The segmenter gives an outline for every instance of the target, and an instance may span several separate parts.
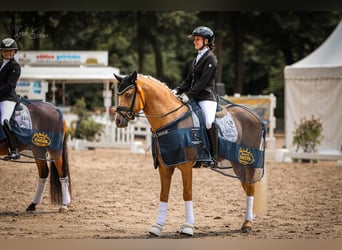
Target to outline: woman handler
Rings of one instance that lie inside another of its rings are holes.
[[[8,141],[8,147],[9,153],[7,157],[4,157],[8,160],[12,160],[20,158],[19,152],[17,146],[17,141],[15,135],[12,130],[10,126],[9,121],[12,115],[15,108],[18,97],[15,90],[17,82],[19,78],[21,71],[20,66],[14,58],[15,53],[17,52],[18,48],[17,44],[14,39],[10,38],[6,38],[1,41],[1,51],[3,59],[0,62],[0,106],[1,124],[7,137]]]

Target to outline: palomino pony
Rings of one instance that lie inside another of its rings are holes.
[[[38,182],[36,192],[31,204],[27,207],[26,211],[35,211],[36,205],[42,201],[43,194],[45,190],[50,171],[50,187],[51,203],[60,205],[60,212],[66,211],[71,200],[70,195],[71,188],[70,181],[66,137],[66,123],[60,110],[51,104],[43,101],[30,101],[24,98],[20,98],[20,102],[17,105],[14,113],[9,122],[11,128],[17,138],[19,151],[28,150],[32,152],[32,155],[22,154],[20,160],[13,160],[13,161],[26,163],[21,159],[26,156],[34,159],[38,169]],[[7,155],[8,151],[7,146],[7,139],[1,125],[0,128],[0,155]],[[50,170],[48,164],[50,162]]]
[[[195,115],[201,110],[194,105],[185,105],[175,96],[167,86],[154,78],[135,73],[124,77],[113,74],[119,82],[118,89],[118,104],[116,108],[116,127],[128,127],[128,121],[133,120],[139,111],[143,111],[151,126],[152,136],[152,153],[154,158],[155,166],[159,168],[159,172],[161,184],[159,209],[156,223],[153,224],[150,230],[150,235],[161,236],[164,224],[165,226],[171,180],[176,166],[181,172],[183,184],[183,197],[185,204],[185,223],[181,226],[180,233],[192,236],[194,228],[194,218],[192,200],[192,168],[195,162],[201,160],[205,162],[210,160],[210,154],[204,144],[206,133],[198,127],[201,120],[201,115]],[[223,109],[227,112],[223,121],[230,123],[230,127],[219,134],[219,161],[232,158],[231,162],[234,172],[240,180],[247,197],[247,205],[244,223],[241,228],[242,232],[249,232],[252,228],[252,222],[257,212],[262,212],[265,207],[265,200],[261,192],[266,189],[257,186],[264,175],[264,167],[265,131],[264,126],[255,115],[245,107],[227,104]],[[235,138],[234,143],[225,140],[224,136]],[[230,151],[234,152],[232,157],[225,157]],[[227,114],[231,114],[230,119],[225,118]]]

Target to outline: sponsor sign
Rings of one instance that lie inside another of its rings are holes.
[[[29,51],[19,50],[15,56],[16,60],[22,65],[33,65],[37,64],[42,65],[46,64],[49,65],[53,64],[62,65],[74,64],[79,65],[95,65],[108,66],[108,51]]]

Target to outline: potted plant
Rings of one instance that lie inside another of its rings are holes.
[[[86,105],[84,97],[82,97],[76,101],[76,103],[72,109],[72,110],[78,117],[77,121],[75,121],[71,122],[71,126],[68,129],[67,133],[71,138],[71,139],[75,138],[76,139],[76,143],[80,144],[79,148],[82,148],[82,145],[84,140],[93,141],[96,139],[96,135],[97,135],[103,132],[103,124],[99,123],[98,123],[92,119],[88,112],[86,108]]]
[[[317,147],[320,143],[323,138],[322,130],[323,132],[323,126],[322,122],[319,118],[315,119],[316,118],[312,115],[311,119],[309,120],[304,117],[300,119],[300,122],[293,133],[293,139],[292,143],[296,146],[296,152],[298,152],[301,148],[303,152],[310,153],[316,153],[317,151]],[[310,162],[310,160],[304,158],[302,162]],[[295,125],[297,125],[296,122]]]

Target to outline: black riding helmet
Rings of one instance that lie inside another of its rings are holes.
[[[6,38],[1,41],[0,50],[13,50],[17,51],[18,49],[18,48],[17,44],[15,40],[11,38]]]
[[[213,45],[215,39],[213,31],[209,28],[205,26],[199,26],[194,29],[191,35],[188,36],[191,38],[193,38],[195,36],[201,36],[208,39],[208,45]]]

